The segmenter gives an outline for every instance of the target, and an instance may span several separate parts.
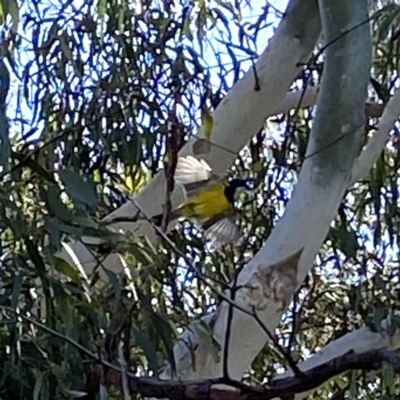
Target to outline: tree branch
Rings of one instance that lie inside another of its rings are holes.
[[[0,166],[2,166],[3,173],[9,171],[10,167],[11,147],[9,133],[9,125],[8,120],[6,114],[6,101],[10,85],[10,74],[8,69],[2,57],[0,57],[0,144]]]
[[[287,93],[283,101],[276,108],[273,113],[266,116],[269,117],[279,114],[283,114],[287,113],[291,110],[298,108],[302,109],[305,108],[311,107],[316,105],[318,98],[319,87],[309,87],[304,91],[302,90],[294,91]],[[381,117],[385,108],[384,104],[373,102],[365,102],[365,113],[370,117],[377,118]]]
[[[390,364],[396,373],[400,375],[400,357],[396,352],[383,349],[374,349],[364,353],[348,352],[323,364],[302,373],[301,377],[291,377],[275,379],[260,387],[253,387],[221,378],[195,381],[162,381],[152,378],[139,378],[127,373],[127,382],[131,394],[139,394],[145,397],[164,398],[179,400],[265,400],[277,398],[290,398],[297,394],[315,389],[334,377],[350,370],[356,370],[369,371],[382,369],[384,363]],[[107,385],[114,385],[122,388],[122,376],[120,371],[111,368],[105,375],[105,381]],[[222,384],[229,385],[230,389],[222,389],[217,386]]]
[[[390,326],[389,320],[384,320],[381,324],[382,329],[378,332],[371,331],[368,327],[364,327],[355,331],[349,333],[331,342],[306,360],[298,364],[299,370],[304,371],[319,368],[319,366],[324,365],[333,359],[338,358],[351,351],[358,353],[362,353],[383,348],[390,350],[396,350],[400,348],[400,329],[396,330],[393,335],[388,335],[387,330]],[[295,400],[301,400],[305,398],[310,394],[311,389],[295,396]],[[278,378],[286,378],[294,376],[293,371],[287,371]]]
[[[235,159],[235,155],[258,131],[267,117],[274,114],[277,110],[277,104],[282,103],[293,81],[301,70],[301,66],[307,61],[320,35],[321,27],[315,0],[293,0],[282,20],[278,29],[267,48],[256,63],[256,67],[260,90],[254,91],[254,74],[252,68],[241,80],[236,83],[219,105],[213,114],[214,126],[211,140],[216,146],[211,146],[211,150],[204,158],[217,174],[226,171]],[[134,198],[135,202],[142,207],[146,215],[150,217],[161,213],[165,190],[165,179],[162,171],[149,184],[143,191]],[[139,237],[143,235],[150,241],[156,241],[157,236],[151,226],[145,221],[138,221],[113,224],[113,229],[132,232]],[[128,202],[107,217],[104,221],[110,221],[116,218],[128,218],[137,213],[137,209],[132,202]],[[84,248],[77,246],[76,254],[89,275],[93,269],[95,262]],[[105,259],[103,266],[119,273],[123,268],[121,261],[114,257]],[[192,148],[198,139],[193,138],[183,148],[179,155],[192,154]],[[175,190],[171,197],[173,207],[183,199],[182,194],[179,190]],[[74,263],[66,253],[59,255],[69,262]],[[71,247],[75,248],[75,243],[70,243]],[[198,136],[204,137],[203,131]],[[169,230],[174,226],[170,223]]]
[[[350,370],[361,370],[368,371],[381,369],[384,362],[392,365],[396,373],[400,374],[400,356],[390,349],[400,348],[400,333],[399,329],[391,338],[386,332],[374,333],[367,328],[350,333],[331,343],[319,353],[300,365],[302,371],[301,375],[293,376],[287,375],[276,378],[261,387],[252,387],[224,377],[183,382],[174,380],[165,381],[154,378],[138,377],[132,373],[101,358],[70,338],[52,329],[33,318],[29,317],[7,306],[1,306],[0,309],[8,313],[13,314],[51,335],[68,343],[100,365],[88,380],[86,389],[92,396],[96,394],[104,377],[105,384],[118,386],[131,394],[140,394],[146,397],[166,398],[180,400],[212,399],[264,400],[278,397],[282,398],[302,393],[300,397],[296,396],[296,400],[301,399],[306,392],[317,388],[330,379]],[[388,327],[388,321],[383,321],[382,326],[383,330]],[[229,389],[221,389],[221,385],[228,386]]]
[[[399,119],[400,111],[400,89],[397,89],[389,101],[383,112],[382,116],[379,122],[377,132],[374,133],[372,137],[368,142],[366,146],[357,159],[353,167],[351,178],[350,186],[362,179],[373,166],[377,160],[388,140],[395,123]]]
[[[286,305],[276,301],[272,295],[274,291],[286,291],[285,297],[290,298],[296,288],[303,280],[312,266],[315,255],[320,249],[347,188],[364,126],[364,111],[371,60],[371,40],[369,26],[364,24],[327,48],[323,80],[319,96],[317,112],[306,154],[315,154],[304,161],[293,196],[288,204],[284,215],[275,228],[264,246],[248,264],[239,277],[238,284],[249,288],[238,295],[235,303],[248,304],[257,299],[258,315],[270,332],[274,332]],[[253,319],[235,310],[233,319],[231,341],[229,350],[230,358],[236,360],[230,369],[231,378],[239,379],[246,369],[267,341],[265,333]],[[368,18],[367,1],[327,0],[321,1],[325,35],[325,40],[329,42],[342,31],[348,30]],[[262,279],[270,274],[270,268],[277,260],[281,260],[301,247],[305,248],[299,260],[297,275],[297,285],[287,285],[283,279],[270,280],[267,284],[276,286],[270,290],[264,290]],[[207,371],[208,376],[220,376],[221,365],[215,363],[211,356],[203,356],[207,351],[206,346],[200,344],[197,353],[202,355],[203,364],[197,363],[195,368],[199,371]],[[214,327],[214,336],[223,348],[227,313],[227,304],[221,303]],[[254,295],[259,286],[259,296]]]

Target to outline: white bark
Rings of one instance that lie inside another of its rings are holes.
[[[292,198],[288,204],[285,214],[274,230],[263,248],[247,266],[239,276],[239,285],[261,285],[255,278],[264,274],[268,271],[266,267],[304,248],[298,268],[298,283],[302,282],[312,265],[315,256],[323,242],[350,180],[350,176],[363,129],[364,111],[371,57],[371,43],[369,27],[364,25],[358,29],[356,33],[346,35],[327,49],[327,55],[317,113],[307,153],[308,157],[304,163]],[[240,379],[247,368],[267,341],[265,333],[253,318],[235,309],[231,325],[231,337],[229,345],[229,373],[232,378]],[[337,37],[342,31],[367,19],[367,3],[363,0],[354,2],[326,0],[320,2],[326,42]],[[196,371],[189,375],[190,378],[221,376],[223,367],[221,359],[217,364],[204,345],[200,344],[197,353]],[[268,329],[273,332],[279,322],[283,310],[270,299],[268,305],[259,309],[259,317]],[[219,309],[214,328],[214,336],[224,349],[229,305],[223,303]],[[245,308],[255,304],[248,296],[249,292],[242,288],[236,299],[237,304]],[[260,299],[265,295],[264,290],[260,290]]]
[[[357,159],[354,165],[351,178],[351,185],[363,178],[374,165],[386,144],[396,121],[398,121],[400,113],[400,89],[397,89],[393,96],[387,104],[378,125],[378,130],[374,133],[372,138],[368,142],[366,146]]]
[[[315,2],[311,0],[293,0],[274,37],[256,64],[258,78],[261,89],[256,92],[253,70],[249,71],[244,78],[237,82],[215,111],[212,140],[217,146],[211,146],[211,152],[203,157],[216,173],[225,172],[235,159],[235,155],[222,149],[227,148],[236,153],[257,133],[267,117],[286,110],[287,104],[293,101],[292,95],[285,97],[295,77],[299,74],[301,67],[308,59],[320,35],[320,23]],[[142,192],[135,197],[134,202],[128,202],[107,217],[105,221],[111,221],[115,218],[131,218],[137,213],[136,204],[150,217],[161,212],[165,194],[165,181],[162,171],[153,180]],[[114,229],[133,232],[138,236],[144,235],[151,241],[155,241],[154,231],[146,221],[136,223],[128,222],[113,224]],[[91,273],[97,264],[92,254],[81,243],[69,243],[87,274]],[[123,267],[120,260],[116,255],[105,259],[102,265],[107,268],[117,272],[121,271]],[[193,143],[198,139],[192,139],[181,151],[180,155],[191,154]],[[172,204],[176,204],[181,198],[181,193],[174,193],[172,197]],[[73,259],[64,251],[60,256],[65,258],[70,263],[74,264]]]
[[[400,332],[399,328],[393,336],[389,336],[386,332],[388,326],[388,322],[386,319],[382,324],[383,332],[375,333],[368,328],[362,328],[356,331],[349,333],[338,339],[330,343],[325,347],[305,361],[298,364],[299,370],[306,371],[312,369],[346,353],[351,350],[353,350],[358,353],[362,353],[370,350],[382,348],[387,348],[391,350],[396,350],[400,348]],[[311,392],[305,392],[300,394],[296,395],[295,400],[305,399]],[[278,376],[277,379],[292,376],[294,374],[290,371]]]

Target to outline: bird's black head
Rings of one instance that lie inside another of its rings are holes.
[[[249,180],[239,179],[233,179],[229,181],[228,185],[225,190],[225,194],[227,198],[230,203],[234,203],[235,199],[235,195],[238,189],[253,190],[253,181],[248,179]]]

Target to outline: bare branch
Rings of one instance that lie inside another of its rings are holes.
[[[148,378],[138,378],[128,374],[128,383],[131,394],[140,394],[145,397],[164,398],[179,400],[265,400],[277,398],[291,398],[291,396],[317,388],[330,379],[347,371],[354,370],[370,371],[382,369],[384,363],[390,364],[396,373],[400,375],[400,357],[396,352],[383,349],[369,351],[361,354],[351,351],[324,364],[304,372],[298,377],[291,377],[280,379],[275,379],[260,387],[251,387],[233,381],[222,379],[211,379],[199,381],[164,381]],[[122,379],[120,371],[113,369],[108,371],[105,377],[106,384],[122,387]],[[222,384],[227,385],[232,389],[222,389],[217,387]]]
[[[369,327],[364,327],[344,335],[328,344],[319,351],[314,354],[304,361],[298,364],[300,371],[307,371],[319,368],[332,360],[340,357],[352,351],[359,354],[374,350],[385,348],[389,350],[396,350],[400,348],[400,329],[396,330],[393,335],[389,335],[388,329],[392,330],[393,328],[391,319],[382,321],[380,330],[376,332],[371,331]],[[299,400],[306,398],[315,388],[297,395],[294,399]],[[286,378],[294,376],[292,372],[289,370],[278,377],[280,378]]]
[[[6,114],[6,101],[10,85],[10,74],[8,69],[3,59],[4,58],[0,58],[0,144],[1,142],[0,151],[0,169],[3,175],[8,172],[10,167],[11,147],[9,133],[9,125],[8,120]]]
[[[395,93],[388,103],[384,110],[378,125],[378,129],[368,143],[356,161],[353,168],[350,185],[351,186],[359,180],[363,178],[366,173],[370,170],[377,160],[388,140],[395,123],[399,119],[400,113],[400,91],[398,88]]]
[[[35,319],[24,315],[9,307],[1,306],[0,309],[16,315],[23,320],[34,325],[53,336],[65,341],[100,365],[88,379],[86,388],[92,395],[98,392],[101,383],[108,385],[115,385],[121,388],[125,394],[129,390],[130,394],[140,394],[145,397],[165,398],[179,400],[226,400],[230,399],[247,400],[266,400],[278,397],[282,398],[291,396],[317,388],[330,379],[349,370],[358,370],[369,371],[382,369],[384,363],[390,364],[396,373],[400,375],[400,356],[395,352],[383,348],[370,350],[363,353],[358,353],[351,350],[342,355],[294,376],[275,379],[260,387],[251,387],[226,377],[209,379],[186,381],[187,382],[172,380],[166,381],[155,378],[138,377],[125,369],[109,363],[68,337],[48,327]],[[220,389],[221,385],[227,385],[230,389]]]

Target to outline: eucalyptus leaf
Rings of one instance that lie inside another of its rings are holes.
[[[98,202],[97,194],[96,193],[94,183],[84,179],[84,178],[75,172],[71,170],[67,169],[63,169],[58,171],[59,176],[63,183],[65,187],[66,192],[77,202],[85,204],[91,208],[95,208],[97,206]]]
[[[81,282],[81,278],[79,270],[74,266],[73,266],[66,261],[62,258],[56,256],[55,258],[54,256],[54,268],[59,272],[65,275],[71,279],[74,282],[79,284]]]
[[[149,370],[155,374],[159,367],[158,362],[156,350],[153,343],[151,341],[137,326],[133,325],[132,328],[133,335],[135,339],[136,345],[140,346],[143,350],[149,365]]]
[[[122,290],[122,286],[119,278],[114,272],[108,269],[103,267],[103,270],[106,274],[108,278],[108,279],[112,286],[114,290],[115,295],[115,299],[118,300],[120,299]]]
[[[13,284],[12,295],[11,306],[14,310],[17,308],[18,304],[23,281],[23,276],[21,272],[18,272],[14,274]]]

